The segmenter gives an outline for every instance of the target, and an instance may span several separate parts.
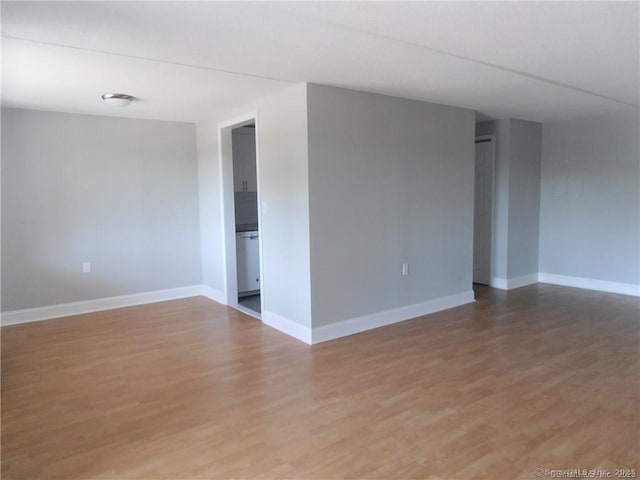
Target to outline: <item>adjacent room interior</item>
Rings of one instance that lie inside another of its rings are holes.
[[[232,149],[234,196],[234,207],[236,242],[236,261],[238,300],[239,304],[258,314],[261,312],[260,289],[259,225],[258,218],[256,152],[255,123],[249,125],[232,129]]]
[[[640,4],[633,2],[125,2],[20,2],[2,1],[1,228],[2,393],[1,472],[3,478],[415,478],[436,479],[557,477],[573,467],[633,479],[640,467]]]

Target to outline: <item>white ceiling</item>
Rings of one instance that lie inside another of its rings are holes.
[[[511,117],[544,121],[638,108],[640,101],[640,3],[632,2],[243,2],[2,2],[2,105],[73,112],[186,121],[218,119],[248,101],[281,89],[290,83],[307,81],[477,109],[481,117]],[[100,102],[100,95],[107,92],[129,93],[140,99],[129,107],[115,110]]]

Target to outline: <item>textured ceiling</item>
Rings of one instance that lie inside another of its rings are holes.
[[[640,59],[639,2],[325,2],[285,3],[257,2],[2,2],[2,103],[7,106],[99,114],[190,121],[221,117],[245,103],[296,82],[313,82],[477,109],[481,117],[510,117],[546,121],[638,108]],[[130,93],[141,100],[125,109],[108,108],[98,99],[103,92]]]

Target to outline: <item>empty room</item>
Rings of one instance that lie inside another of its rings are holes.
[[[640,472],[640,2],[59,2],[1,1],[1,475],[3,479],[332,479],[336,478],[423,479],[639,478]]]

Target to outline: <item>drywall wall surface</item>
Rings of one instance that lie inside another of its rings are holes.
[[[260,229],[262,245],[263,282],[261,286],[265,310],[305,326],[311,326],[309,227],[309,184],[307,130],[307,84],[296,84],[276,94],[262,99],[255,104],[258,117],[257,129],[258,147],[259,195],[261,204]]]
[[[507,279],[538,273],[538,268],[539,211],[540,199],[540,182],[542,127],[540,123],[511,119],[510,123],[509,166],[509,199]]]
[[[193,124],[117,118],[14,109],[2,109],[2,309],[7,311],[201,284],[195,128]],[[91,262],[91,273],[83,273],[83,262]]]
[[[541,123],[510,119],[476,123],[476,136],[487,135],[495,135],[496,144],[494,205],[494,218],[492,272],[493,281],[499,282],[531,274],[536,274],[538,270],[539,206],[541,144]]]
[[[495,135],[494,184],[494,218],[492,260],[491,270],[493,278],[503,279],[507,278],[509,236],[509,192],[510,139],[511,123],[508,119],[480,122],[475,125],[475,136]]]
[[[509,186],[510,148],[510,131],[511,125],[508,119],[495,120],[496,151],[495,166],[494,199],[494,254],[492,260],[492,276],[506,280],[508,267],[509,223],[509,197],[510,193]]]
[[[262,264],[261,291],[264,313],[308,327],[311,323],[310,286],[308,173],[306,84],[297,84],[285,88],[273,95],[250,102],[226,114],[217,114],[222,124],[253,113],[257,114],[256,132],[260,212],[260,228]],[[198,123],[198,145],[203,271],[203,277],[206,285],[223,292],[225,287],[221,178],[222,172],[218,144],[218,121]]]
[[[198,171],[199,201],[202,271],[203,284],[220,292],[224,290],[223,248],[222,225],[221,193],[220,188],[221,184],[218,151],[218,130],[216,121],[209,121],[196,124]]]
[[[539,270],[546,273],[636,285],[640,284],[640,181],[639,116],[637,108],[619,113],[584,119],[543,124]]]
[[[313,327],[414,304],[470,290],[472,285],[474,137],[474,111],[318,85],[308,85],[311,270]],[[402,263],[409,263],[409,276],[402,276]]]

